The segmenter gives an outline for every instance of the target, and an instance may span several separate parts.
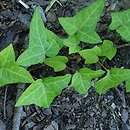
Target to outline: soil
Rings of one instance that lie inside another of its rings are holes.
[[[94,88],[92,86],[89,90],[89,93],[86,95],[82,95],[78,93],[72,88],[65,90],[57,97],[53,101],[50,108],[41,108],[37,106],[33,105],[23,107],[20,125],[19,130],[130,130],[130,94],[125,91],[124,82],[116,88],[111,89],[106,93],[101,95],[97,94]],[[6,47],[11,43],[12,43],[15,49],[16,57],[27,47],[28,41],[29,25],[35,6],[39,5],[44,11],[51,1],[47,0],[22,0],[30,7],[27,9],[17,1],[13,0],[1,0],[0,3],[0,51]],[[64,31],[61,27],[58,21],[58,17],[72,16],[76,14],[79,10],[91,4],[94,0],[59,0],[60,3],[56,2],[53,5],[47,13],[45,13],[46,23],[46,27],[54,32],[61,37],[67,37]],[[97,31],[101,37],[102,40],[107,39],[113,41],[115,45],[121,45],[126,44],[115,31],[110,31],[108,27],[111,21],[110,13],[114,11],[121,11],[130,8],[130,0],[106,0],[105,7],[104,11],[99,22],[97,26]],[[17,84],[12,84],[14,85],[9,85],[0,89],[0,130],[12,130],[13,120],[17,91]],[[130,47],[124,47],[120,49],[119,48],[116,56],[114,57],[112,61],[106,61],[105,65],[109,68],[114,67],[119,67],[130,68],[129,62],[130,60]],[[38,68],[30,73],[37,78],[45,76],[55,75],[51,68],[47,67],[39,67],[42,65],[37,65],[30,68],[30,69],[35,67]],[[69,56],[72,60],[68,64],[70,68],[77,69],[83,67],[82,63],[76,64],[73,59],[73,55]],[[66,52],[67,48],[63,48],[60,54],[69,55]],[[96,66],[92,66],[93,68]]]

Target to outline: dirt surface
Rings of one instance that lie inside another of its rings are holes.
[[[50,108],[40,108],[34,105],[26,106],[23,107],[21,121],[19,130],[130,130],[130,94],[125,91],[124,82],[121,85],[114,89],[109,90],[108,92],[102,95],[98,95],[95,91],[93,87],[90,88],[88,95],[83,95],[79,94],[71,88],[62,92],[62,94],[55,98]],[[29,25],[35,6],[37,5],[41,6],[44,11],[51,1],[45,0],[25,0],[26,4],[30,7],[27,9],[23,6],[17,1],[13,0],[2,0],[0,3],[0,50],[4,49],[7,46],[12,43],[15,49],[16,57],[27,47],[28,41]],[[53,5],[50,9],[45,15],[46,19],[46,27],[54,32],[61,37],[66,37],[65,33],[61,27],[58,21],[59,17],[71,16],[75,15],[78,11],[86,6],[90,5],[95,0],[59,0],[60,3],[56,2]],[[107,39],[112,40],[115,45],[121,45],[126,44],[115,31],[110,31],[108,27],[111,21],[110,13],[114,11],[119,11],[130,8],[130,0],[106,0],[105,7],[104,11],[99,22],[97,26],[97,31],[101,37],[102,40]],[[15,101],[17,93],[17,84],[13,84],[0,89],[0,130],[12,130],[13,123],[14,109]],[[106,61],[105,65],[109,68],[114,67],[119,67],[130,68],[129,62],[130,60],[130,47],[125,47],[118,50],[116,57],[111,61]],[[32,70],[31,73],[34,76],[38,78],[44,76],[55,75],[51,68],[47,67],[39,67],[42,65],[37,65],[29,68],[36,67],[36,70]],[[77,69],[83,67],[83,64],[81,63],[76,64],[76,62],[73,55],[69,56],[70,60],[68,64],[70,68]],[[63,48],[61,52],[62,54],[67,55],[67,48]],[[71,70],[65,70],[71,72],[72,74]],[[91,66],[94,68],[97,66]]]

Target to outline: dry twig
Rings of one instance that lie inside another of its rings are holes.
[[[20,129],[21,116],[22,116],[23,108],[22,106],[18,107],[15,107],[14,115],[13,120],[13,125],[12,130],[20,130],[19,127]],[[20,97],[24,90],[25,86],[25,84],[18,84],[17,87],[17,91],[16,102],[19,97]]]

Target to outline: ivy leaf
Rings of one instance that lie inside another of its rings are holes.
[[[52,57],[56,56],[63,45],[63,43],[62,39],[55,35],[54,33],[47,29],[45,29],[44,24],[39,12],[39,8],[37,7],[35,10],[30,26],[29,41],[29,46],[18,58],[17,63],[23,66],[28,66],[36,64],[41,63],[44,61],[45,57],[46,54],[48,57]]]
[[[46,51],[46,55],[49,57],[53,57],[57,55],[60,49],[60,48],[56,41],[54,40],[56,39],[52,39],[49,41],[50,45]]]
[[[60,50],[63,46],[63,40],[54,33],[51,31],[47,29],[46,28],[47,38],[48,43],[52,38],[56,41],[60,48]]]
[[[72,82],[71,87],[72,85],[74,89],[77,89],[75,90],[82,94],[86,94],[88,90],[91,86],[91,80],[98,77],[102,76],[104,73],[104,71],[100,70],[94,71],[88,68],[83,68],[81,69],[73,75],[72,80]]]
[[[99,59],[98,56],[99,55],[101,54],[101,49],[97,46],[96,46],[91,49],[85,49],[80,51],[79,53],[85,60],[85,64],[90,64],[98,62]]]
[[[112,22],[109,27],[111,30],[116,30],[122,37],[124,39],[127,41],[130,41],[130,17],[129,19],[130,15],[130,9],[120,12],[115,12],[111,14],[112,18]]]
[[[53,68],[55,72],[57,72],[65,69],[66,68],[66,64],[64,64],[68,62],[68,58],[64,56],[56,56],[54,57],[48,58],[44,60],[44,63],[49,66]]]
[[[75,15],[76,16],[64,18],[59,18],[59,21],[60,23],[63,27],[66,32],[71,36],[75,35],[76,34],[79,40],[85,42],[91,43],[93,44],[101,42],[101,40],[99,36],[98,35],[95,30],[96,28],[96,26],[101,14],[104,7],[104,0],[97,0],[96,2],[89,6],[85,8]]]
[[[128,80],[130,79],[126,80],[126,91],[129,92],[130,92],[130,80]]]
[[[15,56],[14,51],[11,43],[9,46],[2,51],[0,53],[0,86],[3,86],[7,84],[16,83],[20,83],[18,82],[25,83],[32,83],[34,80],[33,79],[27,70],[19,66],[15,61]]]
[[[107,75],[103,78],[95,83],[95,87],[98,93],[100,94],[104,93],[109,89],[115,87],[116,87],[121,83],[124,81],[126,81],[127,86],[126,90],[127,89],[128,92],[130,89],[130,85],[129,87],[130,82],[130,78],[129,80],[130,75],[130,71],[129,69],[113,68],[110,70],[108,70]]]
[[[72,36],[68,37],[70,38],[64,39],[64,45],[68,47],[69,47],[69,54],[75,53],[80,51],[81,48],[77,45],[81,42],[77,39],[76,35]]]
[[[49,107],[54,98],[60,94],[61,92],[68,84],[70,82],[71,76],[70,74],[66,74],[65,76],[49,77],[46,78],[42,80],[43,79],[39,79],[37,80],[29,86],[18,100],[16,104],[16,106],[20,106],[25,105],[35,104],[41,107]]]
[[[28,66],[39,63],[42,63],[45,58],[45,52],[48,46],[47,39],[47,37],[45,29],[43,22],[43,21],[40,15],[39,9],[38,6],[35,10],[30,26],[29,42],[29,46],[19,57],[17,61],[20,65],[24,66]]]
[[[104,40],[103,44],[100,46],[101,51],[101,55],[99,56],[105,56],[110,60],[114,57],[117,51],[117,49],[113,46],[113,42],[112,42],[108,40]]]
[[[59,51],[63,46],[63,40],[56,35],[51,31],[47,29],[46,28],[47,40],[48,44],[49,42],[48,47],[46,51],[46,55],[49,57],[53,57],[57,55]]]

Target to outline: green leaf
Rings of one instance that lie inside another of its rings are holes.
[[[57,55],[60,49],[62,48],[63,44],[63,40],[54,34],[54,33],[47,29],[45,29],[43,21],[40,15],[39,9],[38,6],[35,10],[30,26],[29,41],[29,46],[18,58],[17,63],[23,66],[28,66],[36,64],[41,63],[44,61],[46,54],[49,57],[53,57]]]
[[[126,80],[126,91],[129,92],[130,92],[130,79]]]
[[[70,74],[66,74],[65,76],[49,77],[46,78],[42,80],[43,79],[39,79],[33,83],[29,86],[18,100],[16,104],[16,106],[20,106],[25,105],[35,104],[41,107],[49,107],[54,98],[60,94],[65,87],[67,87],[68,83],[70,82],[71,76]]]
[[[56,34],[51,31],[47,29],[46,28],[47,38],[48,43],[52,38],[56,41],[60,48],[60,50],[63,46],[63,39],[62,39],[56,35]]]
[[[101,49],[97,46],[96,46],[91,49],[85,49],[80,51],[79,53],[85,60],[85,64],[90,64],[98,62],[99,59],[98,56],[99,55],[101,54]]]
[[[53,57],[57,55],[60,49],[59,45],[57,43],[54,39],[52,39],[49,41],[50,45],[46,51],[46,55],[49,57]]]
[[[99,56],[105,56],[110,60],[114,57],[117,51],[117,49],[113,46],[113,42],[112,42],[108,40],[104,40],[103,44],[100,46],[101,51],[101,55]]]
[[[33,79],[27,70],[19,66],[15,61],[15,56],[14,51],[12,45],[12,44],[10,45],[2,51],[0,53],[0,86],[3,86],[7,84],[16,83],[20,83],[18,82],[25,83],[32,83],[34,80]]]
[[[55,72],[57,72],[65,69],[66,68],[66,64],[64,64],[68,62],[68,58],[64,56],[56,56],[54,57],[48,58],[44,60],[44,63],[49,66],[53,68]]]
[[[42,63],[45,58],[45,52],[48,46],[47,40],[47,36],[43,22],[43,19],[42,21],[40,14],[38,6],[35,10],[30,26],[29,41],[29,46],[19,57],[17,61],[18,63],[19,64],[23,66],[28,66],[39,63]]]
[[[59,21],[60,23],[63,27],[66,32],[71,36],[75,35],[76,34],[79,40],[85,42],[91,43],[93,44],[101,42],[101,40],[99,36],[98,35],[95,30],[96,28],[96,26],[101,14],[104,7],[104,0],[97,0],[96,2],[89,6],[85,8],[75,15],[76,16],[64,18],[59,18]]]
[[[63,46],[63,40],[56,35],[51,31],[47,29],[46,28],[47,40],[48,44],[49,42],[48,47],[46,51],[46,55],[49,57],[53,57],[57,55],[59,51]]]
[[[117,49],[114,47],[112,42],[108,40],[105,40],[102,45],[98,47],[99,46],[96,46],[91,49],[86,49],[79,51],[79,53],[85,60],[85,64],[89,64],[96,63],[99,61],[99,56],[105,56],[110,60],[115,56]]]
[[[91,80],[98,77],[102,76],[104,73],[104,71],[100,70],[94,71],[88,68],[83,68],[81,69],[73,75],[72,80],[72,82],[71,87],[72,85],[74,89],[77,89],[75,90],[82,94],[86,94],[88,91],[88,90],[91,86]]]
[[[112,18],[112,22],[109,27],[111,30],[116,30],[122,37],[124,39],[127,41],[130,41],[130,9],[120,12],[115,12],[111,14]]]
[[[64,39],[64,45],[68,47],[69,47],[69,54],[75,53],[80,51],[81,48],[77,45],[81,42],[77,39],[76,35],[72,36],[68,37],[70,38]]]
[[[86,27],[79,30],[81,31],[78,31],[77,36],[79,40],[83,42],[87,42],[91,44],[96,44],[102,42],[99,36],[95,31],[96,30],[90,30],[93,28]]]
[[[128,92],[130,89],[130,85],[129,87],[130,82],[130,78],[129,80],[130,75],[130,71],[129,69],[113,68],[110,70],[108,70],[107,75],[103,78],[95,83],[95,87],[98,93],[100,94],[104,93],[111,88],[116,87],[121,83],[124,81],[126,81],[127,86],[126,90],[127,89]]]

